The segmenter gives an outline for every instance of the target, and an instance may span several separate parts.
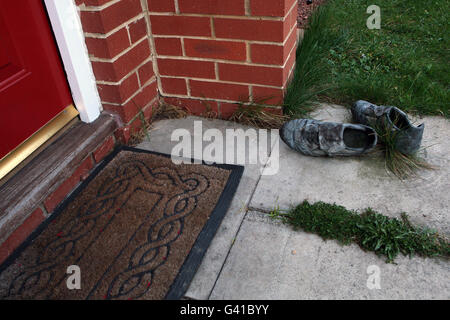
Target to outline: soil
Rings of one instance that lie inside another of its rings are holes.
[[[299,0],[298,15],[297,22],[298,20],[298,28],[300,28],[304,29],[306,26],[309,18],[314,9],[318,7],[320,5],[326,1],[324,0],[312,0],[312,3],[310,4],[307,3],[307,0]]]

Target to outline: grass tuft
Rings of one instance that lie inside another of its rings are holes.
[[[151,119],[147,120],[141,108],[132,100],[136,107],[140,110],[137,117],[141,123],[138,130],[132,132],[128,145],[133,146],[137,145],[146,139],[150,142],[150,130],[154,121],[166,119],[173,119],[184,118],[187,116],[187,112],[183,109],[179,107],[163,103],[152,109],[152,115]]]
[[[280,129],[285,122],[290,118],[286,115],[275,113],[279,110],[273,109],[271,110],[270,106],[264,105],[264,101],[261,100],[257,102],[245,102],[238,103],[238,107],[233,113],[229,120],[246,125],[264,129]]]
[[[386,257],[386,262],[393,263],[398,254],[409,256],[417,255],[425,257],[443,257],[448,259],[450,255],[450,245],[447,240],[431,229],[412,226],[405,213],[401,214],[401,219],[391,218],[378,213],[369,208],[361,214],[355,211],[349,210],[342,206],[320,202],[312,204],[306,201],[292,209],[285,212],[275,209],[269,215],[275,219],[280,219],[285,223],[291,225],[294,229],[317,234],[325,240],[337,240],[340,244],[345,245],[356,243],[364,250],[371,251]]]
[[[419,151],[415,154],[404,154],[397,150],[396,145],[396,140],[401,131],[393,130],[393,125],[387,125],[380,122],[375,122],[371,126],[377,134],[378,138],[378,142],[381,147],[381,151],[383,152],[386,169],[392,173],[401,180],[416,176],[418,171],[423,169],[432,170],[438,169],[436,167],[428,163],[426,160],[419,156]]]
[[[152,118],[152,122],[159,120],[168,119],[176,119],[183,118],[187,117],[188,114],[186,110],[180,107],[179,107],[165,103],[161,103],[161,104],[153,109]]]
[[[292,81],[289,83],[284,100],[284,113],[292,117],[303,117],[314,108],[320,95],[323,95],[333,87],[326,81],[328,72],[327,67],[323,62],[330,48],[338,43],[339,39],[330,37],[328,31],[321,26],[329,19],[331,13],[328,7],[318,7],[311,17],[304,32],[303,38],[299,40],[299,44],[296,53],[296,64]]]

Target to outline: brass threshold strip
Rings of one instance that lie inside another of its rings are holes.
[[[45,125],[21,144],[5,156],[0,161],[0,180],[6,176],[10,172],[35,151],[72,120],[80,114],[78,112],[73,105],[70,105],[62,111]]]

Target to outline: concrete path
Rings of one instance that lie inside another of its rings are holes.
[[[420,120],[425,122],[424,155],[429,162],[439,166],[438,170],[421,172],[419,177],[402,182],[386,172],[383,163],[377,155],[355,158],[338,159],[305,157],[289,149],[281,141],[277,150],[277,138],[269,142],[272,162],[279,159],[280,169],[276,175],[261,175],[262,170],[269,170],[266,159],[260,154],[261,163],[245,166],[244,175],[231,206],[186,294],[186,298],[197,299],[450,299],[450,265],[448,260],[398,257],[395,264],[386,264],[383,258],[361,250],[357,245],[341,246],[335,241],[324,241],[316,235],[296,231],[269,218],[266,213],[277,206],[286,209],[305,200],[333,202],[351,209],[361,209],[371,207],[387,215],[398,217],[400,212],[405,211],[409,214],[413,223],[431,227],[448,236],[450,232],[449,213],[450,196],[449,141],[450,126],[449,121],[439,117],[428,117]],[[183,128],[194,134],[194,121],[202,121],[203,132],[210,128],[216,128],[225,135],[227,129],[249,129],[240,125],[224,121],[190,117],[185,119],[157,121],[150,132],[150,141],[145,141],[138,146],[145,149],[169,153],[177,142],[169,141],[173,130]],[[349,119],[349,112],[342,107],[325,105],[310,117],[317,119],[343,122]],[[378,276],[380,289],[368,289],[368,281]],[[247,149],[256,148],[255,139],[251,139]],[[231,151],[229,145],[223,154]]]

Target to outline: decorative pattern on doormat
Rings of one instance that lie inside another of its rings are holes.
[[[177,166],[171,161],[170,156],[128,147],[122,147],[115,150],[66,201],[58,207],[52,217],[39,227],[0,268],[0,299],[165,299],[178,299],[183,296],[230,204],[243,172],[243,167],[231,165],[182,164]],[[69,276],[67,269],[72,265],[79,266],[81,273],[81,288],[69,290],[67,284]]]

